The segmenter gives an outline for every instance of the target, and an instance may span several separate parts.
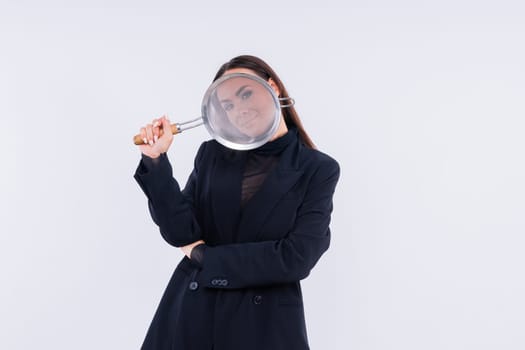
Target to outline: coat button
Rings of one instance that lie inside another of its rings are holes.
[[[210,281],[213,286],[227,286],[228,284],[228,280],[224,279],[214,279]]]
[[[198,282],[194,281],[192,281],[191,283],[190,281],[189,288],[191,290],[196,290],[198,287]]]
[[[260,295],[255,295],[253,298],[253,303],[256,304],[261,304],[262,302],[262,296]]]

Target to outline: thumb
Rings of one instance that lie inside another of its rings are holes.
[[[165,115],[162,119],[162,123],[163,133],[162,138],[168,138],[172,137],[171,125],[167,117]]]

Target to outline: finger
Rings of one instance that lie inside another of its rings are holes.
[[[161,127],[160,119],[154,119],[153,122],[152,127],[153,125],[153,138],[154,142],[158,142],[157,141],[160,135],[160,125]]]
[[[154,142],[157,142],[158,139],[160,134],[160,128],[158,127],[153,127],[153,138]]]
[[[153,145],[153,137],[152,124],[148,124],[146,127],[146,132],[148,143],[151,145]]]
[[[140,135],[144,143],[144,144],[148,144],[146,136],[147,136],[146,134],[146,130],[143,126],[140,130]]]

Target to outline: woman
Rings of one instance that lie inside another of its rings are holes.
[[[169,129],[169,121],[165,116],[140,129],[145,145],[139,145],[142,157],[134,176],[148,198],[149,211],[162,236],[169,244],[181,248],[185,255],[176,268],[168,284],[146,335],[142,349],[211,350],[309,350],[300,281],[305,278],[329,246],[332,198],[339,176],[339,165],[334,159],[316,149],[302,126],[296,110],[292,107],[282,108],[279,127],[269,142],[253,150],[239,151],[228,149],[214,140],[203,142],[195,156],[194,168],[183,190],[172,176],[172,169],[166,154],[174,136],[160,131]],[[259,76],[268,82],[278,96],[285,99],[290,98],[280,79],[265,62],[255,56],[239,56],[224,64],[219,70],[214,80],[231,73],[245,73]]]

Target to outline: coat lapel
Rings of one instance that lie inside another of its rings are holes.
[[[248,242],[255,241],[263,224],[274,207],[299,179],[303,173],[298,167],[297,161],[299,144],[294,142],[283,151],[275,169],[267,177],[261,187],[246,204],[242,212],[237,232],[236,242]]]
[[[215,185],[210,187],[211,195],[211,206],[219,237],[219,241],[223,243],[229,243],[234,242],[234,234],[237,230],[240,213],[242,171],[246,156],[246,152],[235,151],[224,148],[220,157],[222,157],[221,161],[216,162],[213,171],[214,181]]]

